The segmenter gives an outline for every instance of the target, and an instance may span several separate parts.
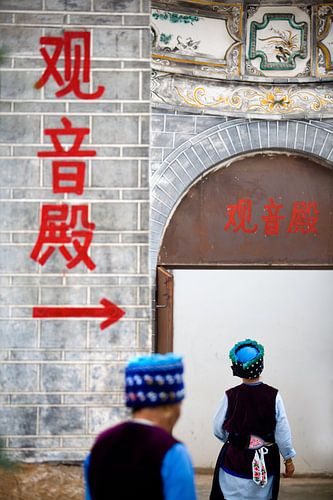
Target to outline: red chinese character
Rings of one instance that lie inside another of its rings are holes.
[[[84,188],[85,166],[85,162],[73,161],[52,161],[53,187],[53,193],[74,193],[78,195],[82,195]]]
[[[254,225],[253,228],[247,227],[247,224],[251,225],[252,209],[252,200],[248,199],[239,199],[237,205],[227,205],[228,221],[224,228],[226,232],[233,225],[233,232],[237,232],[241,229],[244,233],[253,233],[257,231],[257,224]]]
[[[263,207],[269,214],[261,217],[265,222],[265,235],[271,236],[272,235],[279,235],[279,221],[286,217],[279,215],[279,211],[283,206],[283,204],[276,204],[274,198],[270,198],[269,203]]]
[[[71,157],[94,156],[96,155],[96,151],[92,150],[80,150],[80,147],[83,141],[85,135],[89,134],[90,130],[89,128],[76,128],[72,127],[71,121],[66,117],[62,117],[61,120],[65,128],[53,129],[45,129],[44,132],[45,135],[50,135],[54,147],[54,151],[46,151],[38,152],[38,157]],[[58,136],[75,136],[69,149],[65,149],[65,147],[61,144]]]
[[[88,205],[77,205],[71,206],[63,204],[61,205],[42,205],[42,211],[41,222],[38,239],[31,253],[30,257],[43,266],[57,247],[68,263],[65,265],[70,269],[74,267],[82,261],[92,271],[96,266],[87,253],[92,240],[95,224],[88,221]],[[70,243],[74,251],[72,254],[67,247]],[[47,248],[43,250],[45,244]],[[78,226],[81,228],[75,230]]]
[[[317,204],[318,203],[314,202],[297,201],[293,203],[293,209],[291,218],[290,223],[288,229],[288,233],[292,233],[301,232],[304,234],[313,233],[317,233],[316,222],[317,224],[319,212],[317,208]]]
[[[42,88],[51,76],[53,77],[58,86],[63,88],[56,92],[56,97],[62,97],[72,92],[79,98],[88,100],[100,98],[105,91],[105,86],[99,86],[95,92],[91,93],[84,93],[81,89],[81,83],[90,83],[90,53],[91,49],[90,40],[91,39],[90,32],[65,32],[63,37],[56,37],[46,36],[40,38],[40,44],[42,44],[54,47],[53,53],[49,54],[45,47],[41,47],[40,51],[47,65],[43,74],[35,85],[37,89]],[[64,61],[64,71],[63,76],[58,70],[56,65],[63,51]]]

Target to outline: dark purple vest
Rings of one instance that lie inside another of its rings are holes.
[[[91,451],[90,464],[88,474],[88,479],[92,500],[133,500],[137,499],[154,500],[163,500],[163,486],[161,474],[161,465],[166,453],[177,441],[169,433],[158,427],[137,423],[132,421],[122,423],[107,430],[99,436]]]
[[[266,384],[262,383],[258,385],[250,385],[242,384],[227,391],[228,403],[228,409],[223,428],[229,432],[229,442],[224,455],[222,466],[225,470],[230,471],[238,475],[245,477],[252,478],[252,462],[254,455],[254,451],[246,449],[250,435],[253,434],[258,436],[269,442],[274,442],[274,433],[276,424],[275,413],[275,403],[278,390]],[[274,473],[279,455],[276,445],[274,447],[270,447],[269,452],[265,459],[268,474]]]

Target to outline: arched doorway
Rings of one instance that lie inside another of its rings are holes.
[[[333,290],[332,274],[333,260],[333,174],[328,164],[318,163],[305,157],[273,153],[254,155],[233,161],[227,168],[217,166],[204,173],[188,190],[175,209],[165,229],[158,259],[160,273],[157,315],[159,320],[159,346],[161,350],[173,349],[184,354],[187,367],[188,398],[185,404],[184,415],[178,430],[190,447],[196,466],[211,467],[215,459],[218,445],[211,436],[211,423],[214,410],[225,389],[238,381],[231,378],[227,357],[228,348],[237,340],[248,337],[257,337],[267,348],[265,377],[268,382],[280,388],[288,408],[298,449],[298,472],[330,472],[329,452],[333,439],[329,418],[332,350],[331,334],[333,319],[330,302]],[[310,433],[315,420],[321,431],[314,436]],[[174,294],[171,286],[174,279]]]

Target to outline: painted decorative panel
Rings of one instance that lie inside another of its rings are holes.
[[[333,86],[328,84],[300,86],[296,84],[267,84],[255,85],[247,83],[225,83],[208,79],[200,79],[154,71],[152,82],[152,102],[161,105],[165,105],[175,108],[179,107],[196,112],[203,112],[210,114],[232,116],[267,117],[275,119],[282,118],[293,118],[303,116],[309,118],[333,116]]]
[[[319,3],[314,0],[307,2],[275,1],[240,0],[236,2],[200,0],[165,0],[152,2],[152,19],[151,23],[153,58],[152,101],[162,106],[216,114],[278,118],[290,118],[303,116],[307,118],[333,117],[333,1]]]
[[[331,75],[333,77],[333,3],[329,4],[323,4],[318,6],[317,25],[317,41],[318,39],[317,48],[317,72],[318,76],[323,77]]]
[[[251,7],[248,12],[247,29],[247,58],[246,65],[247,73],[267,77],[279,77],[286,78],[304,76],[310,76],[311,72],[310,30],[310,17],[307,11],[294,6],[274,7],[269,6],[256,8]]]
[[[159,8],[153,8],[151,17],[152,47],[154,65],[155,69],[167,69],[172,72],[183,73],[185,68],[190,65],[190,71],[196,74],[202,74],[223,75],[223,77],[238,76],[240,72],[241,48],[242,10],[241,4],[222,4],[215,2],[206,2],[202,4],[213,4],[205,8],[198,2],[199,9],[192,12],[193,2],[181,2],[183,9],[185,3],[189,10],[185,11],[179,10],[179,4],[177,10],[167,10]],[[171,9],[174,2],[167,5]]]
[[[226,64],[226,58],[228,50],[234,43],[233,39],[230,35],[227,28],[227,23],[225,19],[206,18],[192,15],[186,15],[173,12],[162,11],[155,9],[152,14],[153,21],[152,25],[153,41],[154,48],[159,52],[163,52],[171,58],[178,55],[191,56],[197,56],[205,59],[210,58],[219,59],[222,64]]]

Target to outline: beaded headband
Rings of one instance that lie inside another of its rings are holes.
[[[129,361],[125,371],[125,380],[126,406],[137,409],[139,408],[157,406],[167,404],[175,404],[182,400],[185,396],[183,374],[184,369],[181,357],[169,353],[164,355],[156,354],[135,358]]]
[[[229,353],[229,357],[232,362],[232,367],[233,375],[243,378],[253,379],[258,377],[263,370],[264,366],[263,358],[264,356],[264,347],[255,341],[247,338],[246,340],[236,343]]]

